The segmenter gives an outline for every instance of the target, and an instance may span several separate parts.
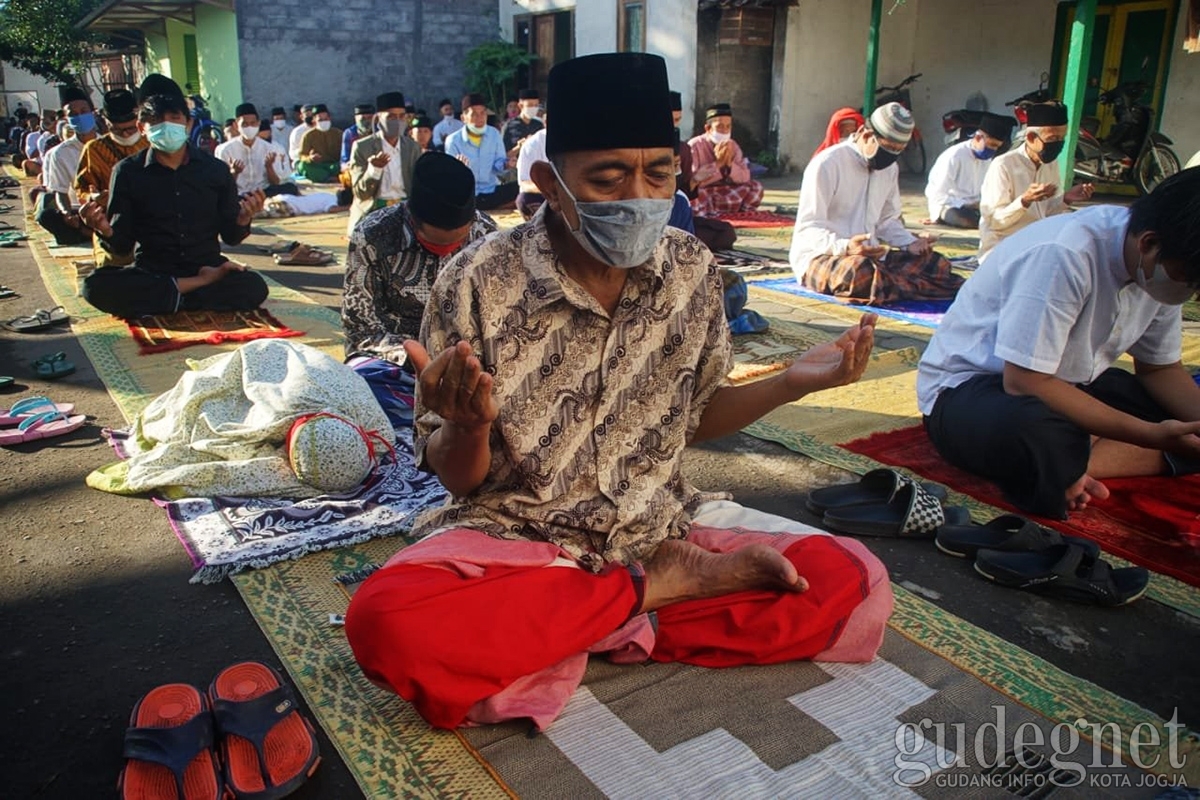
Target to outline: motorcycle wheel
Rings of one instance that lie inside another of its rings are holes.
[[[905,173],[921,176],[925,174],[927,166],[925,149],[922,139],[914,135],[910,140],[900,156],[901,168]]]
[[[1181,164],[1178,158],[1171,149],[1161,144],[1155,144],[1146,152],[1136,165],[1134,178],[1137,188],[1144,194],[1148,194],[1160,183],[1167,178],[1181,171]]]

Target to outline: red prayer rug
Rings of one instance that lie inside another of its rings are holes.
[[[289,328],[263,308],[250,311],[184,311],[173,314],[148,316],[126,321],[130,332],[139,345],[139,353],[144,355],[171,351],[202,344],[238,343],[267,338],[287,338],[303,336],[304,332]]]
[[[1104,550],[1155,571],[1200,588],[1200,474],[1179,478],[1128,478],[1103,481],[1112,494],[1108,500],[1093,503],[1083,512],[1073,513],[1068,521],[1032,517],[1040,524],[1067,534],[1095,540]],[[840,446],[888,465],[905,467],[920,475],[999,508],[1016,511],[1002,496],[997,485],[951,466],[938,454],[921,424],[854,440]]]
[[[782,215],[763,211],[752,211],[748,212],[728,212],[709,215],[713,218],[727,222],[736,228],[767,228],[792,227],[795,223],[795,217]]]

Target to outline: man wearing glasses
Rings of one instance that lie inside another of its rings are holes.
[[[998,242],[1034,222],[1054,215],[1069,212],[1071,204],[1090,199],[1094,190],[1093,184],[1082,184],[1064,192],[1059,189],[1059,169],[1054,163],[1062,152],[1067,132],[1068,117],[1066,107],[1057,101],[1030,105],[1023,145],[995,158],[987,171],[981,192],[980,244],[979,261],[984,262]]]
[[[820,152],[806,167],[800,191],[797,218],[789,255],[790,264],[800,284],[813,291],[878,306],[905,300],[942,300],[954,297],[963,280],[952,273],[949,261],[933,250],[931,238],[908,231],[902,222],[897,160],[911,137],[914,125],[911,113],[899,103],[889,103],[876,109],[867,121],[850,139]]]
[[[133,93],[124,89],[115,89],[104,94],[102,114],[108,123],[109,132],[86,143],[83,148],[74,182],[76,193],[83,200],[94,200],[106,205],[111,175],[116,164],[123,159],[146,149],[149,145],[140,132],[137,120],[137,100]],[[114,255],[96,245],[97,266],[125,266],[132,263],[132,253]]]

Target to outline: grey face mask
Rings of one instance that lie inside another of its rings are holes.
[[[627,269],[643,264],[650,258],[665,230],[673,207],[673,199],[639,199],[597,202],[580,202],[575,198],[559,174],[556,167],[551,163],[556,179],[574,205],[581,227],[570,232],[586,251],[598,260],[613,267]]]

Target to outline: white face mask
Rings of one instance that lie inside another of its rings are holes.
[[[466,124],[467,129],[473,134],[477,135],[482,135],[485,131],[487,125],[481,126],[476,126],[467,122]]]
[[[120,145],[126,147],[132,146],[138,143],[142,137],[140,130],[137,130],[128,136],[122,137],[112,133],[112,137],[115,142]]]
[[[277,119],[272,121],[272,127],[277,130],[281,130],[285,128],[286,124],[286,120],[281,119]]]
[[[1144,256],[1139,259],[1139,264],[1135,274],[1135,281],[1150,297],[1163,304],[1176,306],[1181,305],[1197,293],[1197,289],[1187,284],[1172,279],[1167,273],[1161,262],[1155,262],[1153,274],[1147,279],[1143,267]]]
[[[319,120],[316,124],[318,129],[322,131],[327,131],[331,129],[332,125],[331,120]]]
[[[253,141],[257,138],[259,126],[256,122],[254,125],[243,124],[239,125],[240,134],[243,141],[248,144],[253,144]]]
[[[531,120],[539,116],[541,112],[540,106],[531,106],[523,109],[523,116]]]
[[[719,143],[727,141],[731,139],[731,134],[727,133],[723,133],[713,130],[709,132],[709,139],[714,143]]]

